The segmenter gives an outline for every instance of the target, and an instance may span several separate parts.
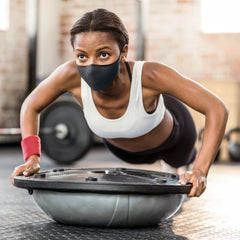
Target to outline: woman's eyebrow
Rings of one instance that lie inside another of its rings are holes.
[[[85,51],[78,48],[75,48],[74,51],[78,51],[80,52],[87,53]]]
[[[111,48],[107,46],[104,46],[99,48],[95,51],[98,52],[99,52],[103,50],[108,50],[106,49],[111,50],[113,50]],[[77,48],[75,48],[74,51],[83,52],[83,53],[87,53],[87,52],[81,49]]]
[[[97,52],[107,49],[109,50],[113,50],[109,47],[107,46],[103,46],[105,47],[102,47],[98,49],[97,48]]]

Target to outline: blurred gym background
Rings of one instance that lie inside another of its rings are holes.
[[[36,77],[35,81],[43,80],[47,76],[59,65],[74,58],[70,42],[69,31],[74,22],[86,12],[98,8],[105,8],[115,12],[124,22],[130,34],[130,43],[128,60],[137,60],[156,61],[169,65],[208,88],[225,101],[231,111],[226,131],[240,126],[240,44],[240,18],[237,11],[240,2],[232,0],[211,0],[126,0],[122,1],[114,0],[38,0],[0,0],[0,115],[0,128],[19,128],[19,113],[21,104],[28,93],[33,87],[29,81],[29,76],[35,72]],[[222,143],[219,161],[229,161],[227,139]],[[191,110],[197,127],[198,132],[204,125],[204,116]],[[19,141],[19,136],[0,136],[0,142],[4,144],[8,142]]]

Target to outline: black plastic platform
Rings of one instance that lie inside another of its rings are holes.
[[[18,176],[14,178],[14,182],[15,186],[28,189],[29,190],[35,189],[48,190],[72,192],[84,192],[107,193],[118,193],[153,194],[187,194],[191,191],[192,184],[182,185],[178,183],[179,179],[177,175],[154,171],[136,169],[118,168],[85,168],[83,169],[57,169],[41,172],[30,177]]]

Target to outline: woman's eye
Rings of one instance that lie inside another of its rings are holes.
[[[105,52],[101,53],[101,58],[104,58],[105,59],[109,57],[109,54]]]
[[[82,61],[86,59],[86,56],[82,54],[80,54],[79,56],[78,54],[78,59]]]

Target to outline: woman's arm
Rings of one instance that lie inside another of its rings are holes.
[[[23,139],[29,136],[38,135],[39,131],[39,120],[41,111],[45,108],[51,103],[58,97],[65,92],[70,90],[77,86],[79,87],[79,80],[74,62],[67,62],[59,67],[47,78],[38,85],[29,95],[25,100],[22,105],[20,113],[20,122],[22,137]],[[17,167],[11,176],[13,181],[14,176],[20,175],[24,174],[26,177],[37,172],[40,170],[40,160],[39,156],[35,155],[31,155],[24,164]]]
[[[61,95],[65,92],[70,91],[75,87],[80,87],[79,80],[79,76],[76,69],[75,63],[74,61],[70,61],[61,65],[54,70],[52,74],[38,85],[29,95],[25,100],[22,105],[20,113],[20,122],[22,137],[26,137],[30,135],[37,135],[39,131],[39,116],[42,110],[44,109]]]
[[[224,135],[228,116],[228,109],[221,99],[199,84],[190,79],[185,77],[174,70],[173,69],[163,65],[150,62],[148,67],[152,69],[152,81],[151,86],[155,88],[159,92],[171,95],[177,98],[193,109],[205,115],[205,124],[202,145],[199,153],[197,156],[192,172],[185,173],[180,176],[180,183],[185,184],[190,181],[193,185],[193,187],[189,195],[190,196],[200,196],[205,189],[205,179],[208,175],[209,169],[216,155]]]

